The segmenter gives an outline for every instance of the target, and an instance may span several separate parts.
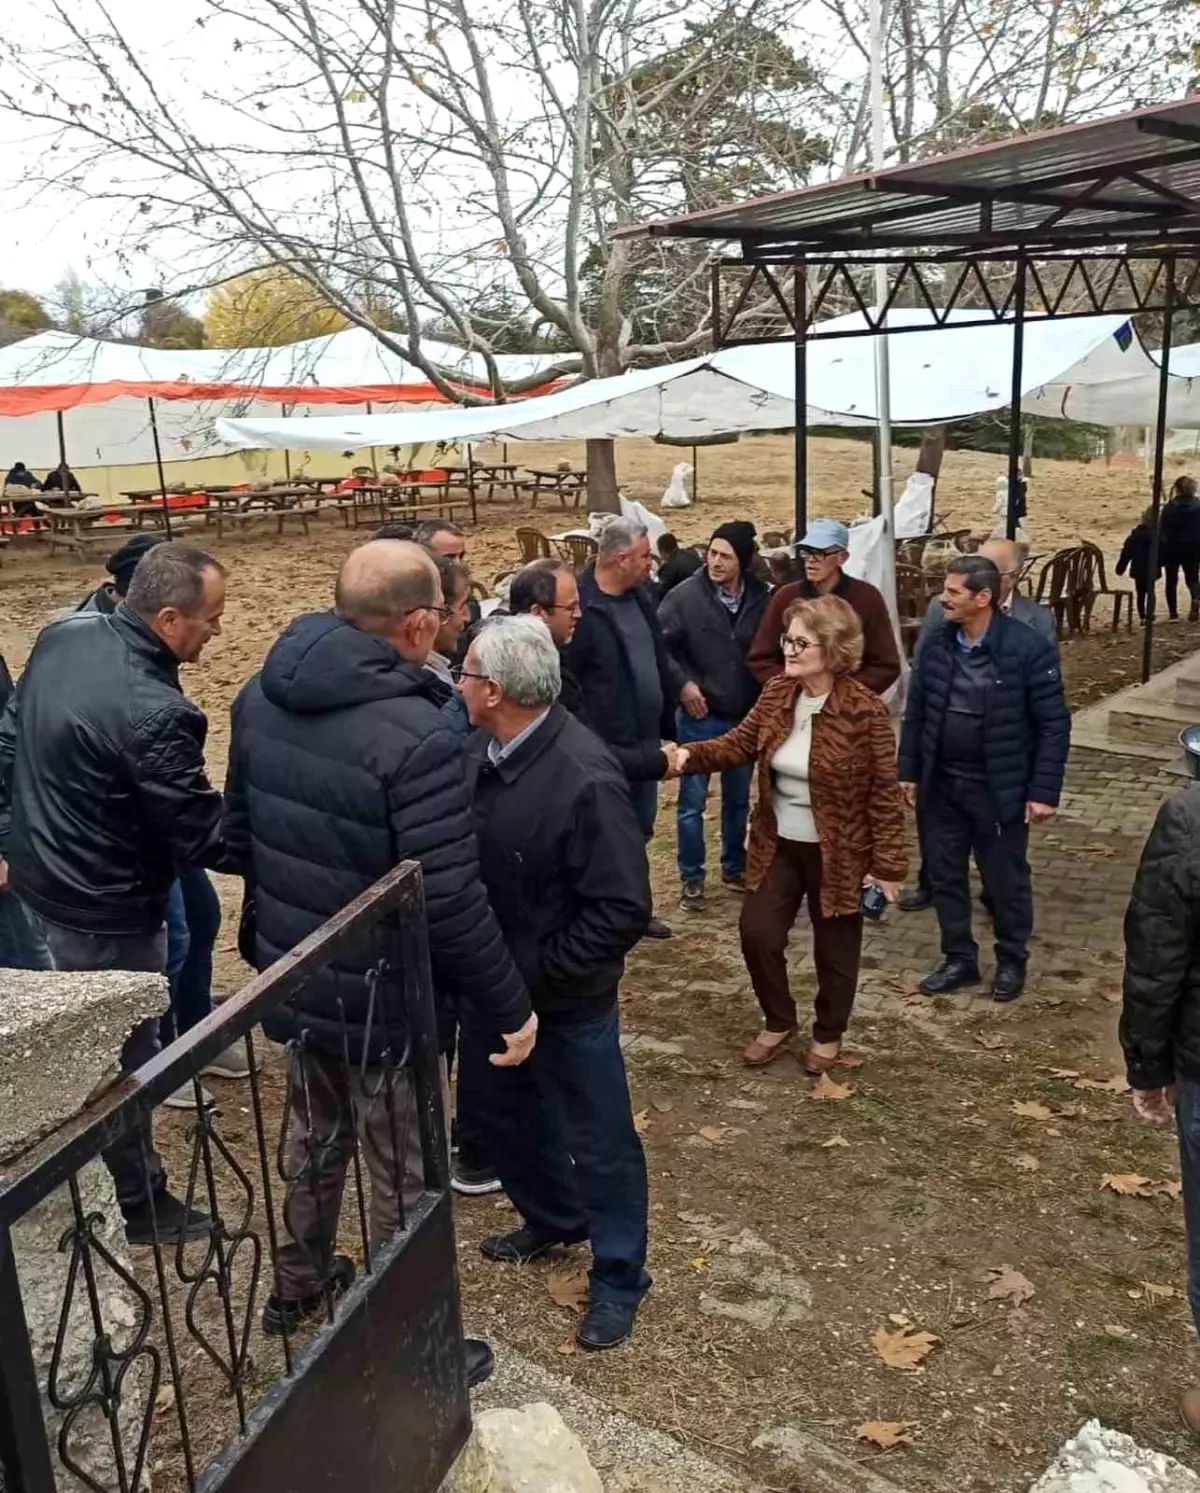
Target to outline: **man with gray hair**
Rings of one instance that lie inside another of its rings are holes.
[[[43,629],[0,726],[0,888],[6,883],[35,917],[57,969],[165,972],[167,944],[164,920],[170,888],[184,865],[228,869],[221,831],[222,801],[207,779],[203,753],[208,722],[179,686],[179,664],[195,662],[220,625],[225,603],[225,571],[209,554],[179,543],[163,543],[142,555],[123,600],[110,612],[78,612]],[[141,1130],[130,1130],[105,1152],[131,1245],[202,1237],[211,1221],[169,1193],[147,1117]],[[157,1019],[136,1026],[121,1051],[122,1070],[131,1073],[151,1058],[160,1047]]]
[[[580,718],[607,743],[628,779],[636,816],[647,841],[652,835],[657,814],[657,780],[675,775],[676,757],[674,713],[677,703],[691,714],[702,715],[706,706],[698,686],[683,675],[668,651],[654,603],[645,588],[650,576],[651,550],[646,526],[631,520],[613,517],[601,533],[595,566],[579,578],[580,617],[566,658],[583,696]],[[670,928],[654,918],[646,932],[653,937],[670,937]]]
[[[598,737],[557,703],[560,681],[558,651],[543,621],[524,616],[490,620],[472,643],[461,673],[462,693],[477,734],[467,747],[467,779],[485,884],[503,935],[523,975],[539,1019],[539,1045],[525,1068],[499,1070],[480,1060],[488,1044],[465,1042],[459,1082],[476,1086],[473,1098],[488,1110],[492,1162],[523,1222],[515,1231],[484,1239],[482,1253],[496,1262],[523,1263],[543,1257],[558,1246],[588,1239],[592,1250],[590,1306],[576,1336],[584,1349],[614,1348],[631,1334],[638,1305],[651,1284],[646,1269],[648,1210],[645,1160],[633,1118],[619,1036],[618,989],[626,955],[644,933],[652,911],[644,846],[620,766]]]

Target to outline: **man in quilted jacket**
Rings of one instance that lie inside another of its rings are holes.
[[[949,564],[942,599],[947,625],[928,641],[913,672],[900,741],[899,777],[908,802],[917,809],[941,937],[943,963],[921,983],[926,994],[941,994],[980,983],[978,947],[972,932],[969,863],[972,853],[994,903],[996,965],[992,996],[1000,1002],[1016,999],[1024,988],[1028,943],[1033,928],[1033,898],[1027,854],[1029,825],[1052,819],[1059,801],[1070,739],[1070,724],[1056,651],[1046,639],[999,611],[1003,581],[994,562],[980,555],[958,557]]]

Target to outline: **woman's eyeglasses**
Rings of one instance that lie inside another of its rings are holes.
[[[782,639],[782,650],[786,654],[802,655],[809,647],[814,646],[813,641],[805,637],[795,638],[785,634]]]

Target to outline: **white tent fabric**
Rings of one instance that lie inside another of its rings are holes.
[[[1156,423],[1161,363],[1134,338],[1123,352],[1115,340],[1098,346],[1074,368],[1025,395],[1021,406],[1026,413],[1088,422],[1104,426],[1152,426]],[[1200,343],[1173,348],[1168,361],[1169,378],[1166,423],[1171,429],[1200,429]]]
[[[794,350],[790,341],[734,347],[676,364],[638,370],[505,405],[358,417],[320,415],[304,420],[225,418],[217,421],[217,435],[229,445],[259,449],[333,449],[412,442],[490,440],[565,440],[659,436],[682,442],[707,436],[787,428],[794,425]],[[1012,324],[933,327],[929,311],[897,310],[891,324],[922,328],[891,339],[892,423],[900,426],[937,424],[1005,406],[1010,395]],[[875,413],[873,337],[814,339],[808,344],[808,424],[873,424]],[[1076,365],[1127,327],[1126,318],[1105,316],[1054,323],[1032,323],[1026,330],[1023,387],[1030,391],[1069,377]],[[859,313],[822,324],[823,329],[847,330],[863,322]]]

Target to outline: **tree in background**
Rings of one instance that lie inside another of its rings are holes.
[[[133,340],[140,344],[169,349],[197,349],[206,346],[206,329],[203,321],[187,312],[177,301],[165,296],[159,291],[146,291],[145,303],[138,319],[137,331]]]
[[[53,324],[51,316],[39,298],[28,292],[12,289],[0,289],[0,346],[7,346],[37,332],[50,329]]]
[[[309,279],[276,266],[269,266],[241,275],[213,288],[210,292],[203,324],[210,347],[269,347],[327,335],[344,329],[350,324],[348,318],[325,298]]]

